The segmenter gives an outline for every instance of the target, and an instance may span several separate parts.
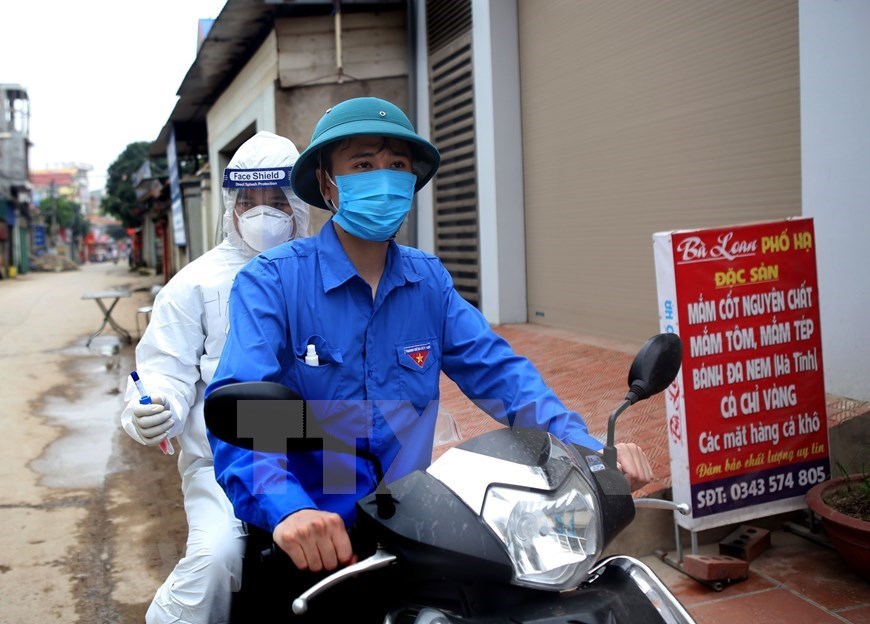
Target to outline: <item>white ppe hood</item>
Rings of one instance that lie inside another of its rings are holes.
[[[293,193],[289,185],[289,174],[300,153],[290,139],[265,131],[260,131],[240,146],[226,167],[223,180],[222,199],[224,210],[222,220],[223,237],[234,247],[244,252],[247,257],[252,257],[259,252],[245,243],[233,219],[233,214],[240,188],[247,186],[279,186],[286,196],[293,209],[294,237],[308,237],[309,219],[309,207]]]

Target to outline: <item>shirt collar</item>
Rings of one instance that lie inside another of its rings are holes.
[[[358,274],[354,266],[347,256],[334,229],[334,225],[331,219],[323,225],[317,236],[317,256],[323,283],[324,293],[340,286]],[[387,253],[386,265],[382,277],[382,285],[390,284],[401,285],[406,282],[417,282],[423,278],[408,264],[404,262],[399,246],[394,241],[390,241]]]

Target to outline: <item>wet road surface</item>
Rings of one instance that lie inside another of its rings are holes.
[[[81,299],[82,293],[121,287],[133,290],[133,297],[120,301],[113,314],[122,328],[135,329],[135,307],[151,303],[150,289],[156,278],[129,273],[124,266],[104,264],[61,273],[31,273],[0,283],[0,394],[3,398],[3,416],[0,423],[0,551],[0,622],[54,621],[92,623],[141,623],[153,593],[175,564],[183,548],[186,530],[175,458],[134,442],[118,427],[125,385],[134,361],[134,346],[122,341],[109,328],[85,346],[87,340],[103,318],[93,301]]]

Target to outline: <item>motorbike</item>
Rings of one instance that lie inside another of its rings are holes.
[[[625,477],[616,467],[615,421],[628,407],[666,389],[676,377],[682,361],[682,342],[675,334],[659,334],[646,341],[629,368],[629,391],[608,419],[607,444],[602,452],[561,441],[543,430],[516,428],[496,429],[457,444],[428,466],[378,488],[356,503],[357,519],[350,532],[359,561],[330,573],[301,575],[266,533],[251,526],[241,589],[234,599],[234,622],[246,621],[252,612],[265,613],[255,621],[373,621],[387,624],[602,623],[647,623],[692,624],[692,617],[649,567],[636,558],[623,555],[602,556],[606,548],[634,520],[636,508],[644,506],[689,512],[688,505],[661,500],[633,498]],[[323,435],[301,399],[288,388],[269,382],[242,382],[221,387],[210,394],[205,403],[206,425],[215,437],[251,450],[254,442],[238,433],[237,416],[259,414],[265,427],[268,410],[251,409],[252,401],[281,401],[303,424],[288,440],[273,435],[271,452],[304,452],[323,447]],[[370,457],[377,474],[384,475],[376,456]]]

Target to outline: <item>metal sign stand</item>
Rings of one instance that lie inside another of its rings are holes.
[[[685,569],[684,564],[683,547],[682,547],[680,530],[681,528],[674,517],[676,558],[671,557],[666,550],[656,550],[655,553],[663,562],[694,580],[707,586],[718,592],[723,590],[727,586],[745,580],[744,578],[736,579],[727,578],[725,579],[712,579],[704,578],[689,572]],[[693,530],[689,530],[690,535],[691,555],[698,555],[698,543],[697,532]]]

